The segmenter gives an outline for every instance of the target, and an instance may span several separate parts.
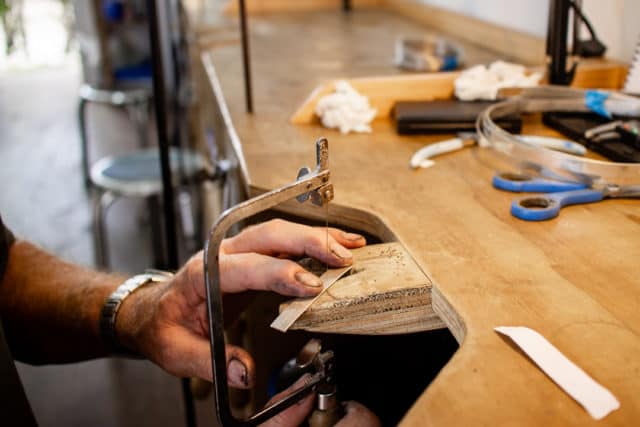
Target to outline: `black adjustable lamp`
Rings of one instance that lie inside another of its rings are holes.
[[[546,51],[550,84],[569,85],[573,79],[575,72],[578,57],[593,57],[602,56],[607,49],[598,38],[593,27],[582,11],[580,5],[573,0],[550,0],[546,45]],[[573,45],[571,55],[571,65],[567,64],[568,54],[567,42],[569,25],[569,10],[574,12]],[[578,34],[579,23],[584,23],[589,31],[591,38],[587,40],[580,40]]]

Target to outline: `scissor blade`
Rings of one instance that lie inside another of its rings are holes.
[[[619,187],[613,186],[605,190],[607,197],[614,198],[640,198],[640,185],[630,185],[628,186],[623,186]]]

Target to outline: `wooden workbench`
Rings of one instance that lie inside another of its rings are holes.
[[[316,125],[296,126],[288,123],[289,117],[317,84],[336,78],[400,73],[391,64],[394,36],[420,31],[417,25],[398,16],[380,11],[357,11],[350,16],[329,12],[251,17],[255,115],[245,114],[239,44],[224,42],[202,54],[218,107],[227,142],[246,160],[245,177],[254,192],[274,188],[290,182],[301,165],[314,165],[314,140],[325,135],[330,142],[330,166],[336,197],[330,208],[330,221],[359,227],[401,242],[431,281],[432,308],[460,342],[460,349],[409,411],[401,424],[407,426],[440,425],[634,425],[640,421],[640,243],[640,212],[638,202],[619,200],[566,208],[557,219],[540,223],[523,222],[512,217],[508,210],[514,195],[494,190],[489,182],[494,171],[477,160],[477,150],[467,150],[439,158],[435,167],[416,171],[408,169],[408,160],[413,152],[436,137],[399,137],[389,121],[374,121],[372,135],[343,135]],[[498,325],[527,326],[536,330],[619,398],[622,407],[598,423],[509,342],[492,331]],[[467,63],[486,62],[495,59],[495,54],[465,45]],[[368,213],[361,219],[353,209]]]

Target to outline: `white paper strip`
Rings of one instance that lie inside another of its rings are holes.
[[[612,411],[620,408],[620,403],[611,392],[598,383],[585,372],[565,356],[539,333],[527,327],[513,327],[501,326],[494,328],[494,330],[511,338],[552,380],[581,405],[585,408],[588,413],[596,420],[602,419]]]
[[[346,267],[335,269],[328,269],[320,278],[323,283],[323,288],[321,292],[314,297],[304,298],[298,299],[294,301],[282,311],[276,319],[272,322],[271,327],[282,332],[286,332],[305,311],[335,282],[346,273],[352,269],[352,265]]]

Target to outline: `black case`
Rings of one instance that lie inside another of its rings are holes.
[[[613,161],[631,163],[640,163],[640,149],[624,142],[621,138],[598,142],[592,142],[584,137],[584,131],[612,121],[592,113],[575,113],[553,112],[543,114],[543,123],[548,126],[558,131],[569,138],[574,140],[584,145],[589,149],[602,155]]]
[[[478,115],[494,102],[487,101],[476,101],[470,102],[450,100],[435,100],[437,101],[397,102],[394,108],[394,113],[397,125],[397,133],[402,134],[421,134],[450,133],[466,131],[475,131],[475,122]],[[519,115],[515,114],[495,120],[496,124],[512,133],[520,133],[522,125],[522,121]]]

